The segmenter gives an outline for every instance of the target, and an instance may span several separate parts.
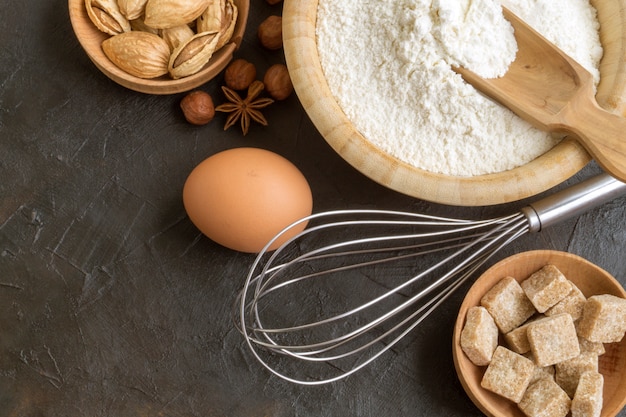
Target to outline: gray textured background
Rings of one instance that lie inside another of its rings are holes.
[[[178,107],[182,95],[150,96],[122,88],[101,74],[85,55],[71,29],[66,2],[26,0],[0,3],[0,303],[0,416],[232,416],[481,416],[456,379],[451,353],[451,332],[462,293],[457,294],[400,345],[369,368],[340,383],[310,388],[295,386],[271,376],[253,360],[231,320],[232,302],[254,257],[224,249],[201,235],[187,219],[180,197],[184,180],[196,164],[218,151],[239,146],[256,146],[277,152],[296,164],[311,183],[315,211],[339,208],[388,208],[454,216],[484,218],[516,211],[524,202],[485,208],[446,207],[406,197],[375,184],[350,167],[329,148],[301,108],[295,95],[266,109],[269,127],[254,125],[245,139],[236,128],[223,132],[223,114],[203,128],[186,124]],[[533,249],[559,249],[582,255],[626,282],[624,199],[618,199],[596,210],[560,224],[537,235],[523,237],[497,256]],[[280,14],[280,6],[269,6],[262,0],[253,0],[246,38],[237,56],[255,62],[261,75],[270,64],[284,61],[282,51],[268,52],[258,46],[255,28],[268,14]],[[201,87],[220,102],[221,77]],[[576,182],[599,172],[593,163],[568,183]]]

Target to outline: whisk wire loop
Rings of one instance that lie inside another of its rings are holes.
[[[425,292],[416,295],[404,303],[375,320],[348,334],[320,343],[295,346],[284,346],[259,342],[263,346],[279,349],[284,353],[288,353],[296,357],[312,361],[331,361],[351,355],[363,350],[384,339],[409,323],[408,327],[392,341],[386,345],[385,350],[389,349],[404,336],[419,324],[469,277],[489,259],[493,252],[485,254],[485,250],[492,244],[497,243],[497,250],[522,234],[527,232],[524,220],[520,220],[519,228],[515,227],[518,232],[511,234],[507,231],[494,237],[485,246],[455,268],[444,275],[437,282],[437,286],[443,285],[448,278],[456,273],[462,273],[454,284],[435,295],[425,304],[393,327],[368,343],[348,352],[332,356],[313,356],[335,349],[377,326],[427,295]],[[262,327],[260,323],[257,331],[273,333],[279,330],[287,331],[296,329],[269,329]],[[445,259],[441,263],[452,260],[453,256]],[[322,324],[321,322],[309,323],[313,326]],[[356,308],[346,314],[352,314],[357,312]],[[499,239],[507,237],[503,242]],[[454,256],[461,255],[457,252]],[[310,350],[321,347],[322,349]],[[305,349],[305,352],[298,352]],[[424,275],[420,274],[416,278]]]
[[[337,220],[311,226],[289,240],[268,256],[266,249],[256,257],[238,301],[239,305],[239,327],[256,358],[268,369],[282,378],[302,384],[321,384],[344,378],[365,366],[390,349],[420,323],[484,264],[491,255],[490,250],[495,250],[517,237],[513,229],[520,229],[519,233],[525,233],[527,222],[521,213],[494,219],[471,221],[392,211],[364,210],[353,210],[320,213],[298,222],[341,216],[382,216],[382,219]],[[321,276],[341,274],[353,270],[446,252],[451,252],[439,261],[368,301],[342,312],[301,324],[282,326],[266,325],[262,313],[266,308],[262,302],[264,298]],[[328,326],[360,314],[401,293],[451,262],[457,262],[455,267],[439,276],[414,294],[363,324],[336,336],[317,341],[301,343],[285,341],[284,335]],[[258,348],[302,361],[331,363],[375,349],[370,355],[347,371],[341,371],[339,375],[318,380],[305,380],[292,378],[272,368],[261,356]],[[394,234],[377,234],[357,239],[335,241],[311,248],[302,241],[309,237],[329,230],[373,226],[378,230],[399,227],[418,228],[416,232]],[[283,279],[284,272],[315,261],[367,255],[366,260],[330,267],[326,267]],[[283,254],[293,252],[295,248],[306,247],[305,251],[282,261]],[[405,314],[386,329],[383,325]],[[457,277],[452,285],[446,285],[453,277]],[[282,232],[287,233],[293,225]],[[393,242],[412,242],[397,244]],[[371,336],[376,330],[379,334]],[[268,259],[262,264],[263,257]]]

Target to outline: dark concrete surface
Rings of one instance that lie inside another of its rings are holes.
[[[186,124],[178,107],[182,95],[151,96],[127,90],[104,77],[88,59],[73,34],[65,0],[2,2],[0,6],[0,293],[0,416],[60,417],[195,416],[259,417],[264,416],[481,416],[457,381],[451,354],[451,332],[463,291],[456,294],[402,343],[370,367],[341,382],[317,387],[296,386],[272,376],[254,361],[230,318],[233,300],[254,257],[220,247],[201,235],[187,219],[180,196],[184,180],[196,164],[218,151],[239,146],[256,146],[278,152],[297,165],[312,184],[315,211],[339,208],[388,208],[479,219],[514,212],[525,202],[482,208],[449,207],[409,198],[375,184],[346,164],[323,140],[302,109],[295,95],[266,109],[269,127],[253,126],[245,138],[236,127],[223,133],[224,114],[203,128]],[[524,236],[496,256],[497,260],[517,251],[536,249],[558,249],[578,254],[596,263],[626,283],[626,207],[622,198],[535,235]],[[254,29],[267,15],[280,13],[280,7],[253,0],[246,38],[237,54],[255,63],[261,75],[269,65],[285,60],[281,51],[267,52],[258,45]],[[221,102],[221,76],[201,87]],[[575,183],[600,171],[593,163],[567,183]]]

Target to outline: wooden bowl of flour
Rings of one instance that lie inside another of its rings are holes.
[[[348,163],[373,180],[389,188],[408,195],[433,202],[452,205],[473,206],[493,205],[520,200],[543,192],[571,177],[585,166],[592,158],[575,139],[566,138],[550,150],[522,166],[497,173],[472,176],[457,176],[434,173],[411,165],[395,157],[375,145],[358,131],[336,100],[325,78],[320,61],[316,39],[317,0],[285,0],[283,11],[283,31],[285,56],[295,90],[307,113],[324,138]],[[599,104],[606,109],[622,115],[626,114],[626,17],[620,12],[626,8],[626,0],[592,0],[591,4],[597,9],[600,26],[600,38],[604,51],[600,67],[601,78],[596,97]]]

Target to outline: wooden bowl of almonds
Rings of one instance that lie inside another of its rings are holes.
[[[470,398],[483,413],[493,417],[537,415],[535,410],[550,411],[551,415],[597,415],[605,417],[617,416],[626,403],[626,344],[626,292],[620,283],[608,272],[579,256],[561,251],[537,250],[513,255],[495,264],[481,275],[469,290],[460,308],[453,335],[453,357],[459,380]]]
[[[363,3],[326,0],[285,0],[283,11],[283,32],[286,60],[295,90],[313,123],[334,150],[360,172],[384,186],[411,196],[438,203],[463,206],[481,206],[513,202],[539,194],[573,176],[592,159],[573,137],[554,137],[522,123],[507,110],[476,92],[452,71],[446,52],[456,47],[470,59],[478,57],[479,64],[488,61],[480,45],[491,46],[501,38],[494,22],[489,21],[472,32],[453,18],[478,20],[497,15],[491,10],[478,14],[487,7],[500,7],[498,2],[481,2],[464,10],[468,2],[410,2],[402,0]],[[549,33],[574,47],[577,61],[592,55],[598,80],[596,99],[602,107],[621,115],[626,114],[626,14],[626,0],[596,0],[566,3],[567,12],[558,8],[565,2],[525,2],[513,0],[506,3],[518,16],[546,25]],[[445,44],[451,34],[467,34],[467,38]]]
[[[77,38],[92,62],[108,77],[119,84],[132,90],[149,94],[171,94],[188,91],[207,82],[221,72],[232,59],[233,53],[239,48],[245,30],[249,9],[249,0],[68,0],[70,19]]]

